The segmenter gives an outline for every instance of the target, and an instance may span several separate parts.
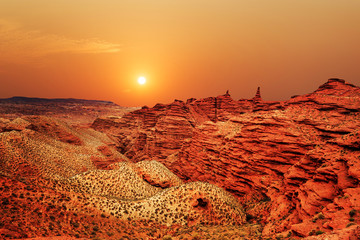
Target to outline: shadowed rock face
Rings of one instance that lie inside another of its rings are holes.
[[[146,108],[132,112],[119,119],[96,119],[92,128],[106,132],[119,140],[120,151],[135,162],[144,159],[155,159],[161,162],[185,181],[206,181],[226,189],[248,206],[248,213],[257,216],[257,220],[265,224],[262,234],[271,234],[288,230],[299,236],[308,236],[313,229],[326,232],[336,229],[341,229],[349,225],[349,211],[360,211],[360,154],[359,150],[360,139],[358,130],[360,126],[360,88],[339,79],[331,79],[312,93],[294,97],[287,101],[279,102],[260,101],[260,94],[256,94],[255,98],[250,100],[232,100],[229,94],[199,100],[191,99],[186,102],[177,101],[168,105],[159,104],[152,108]],[[358,212],[351,220],[356,225],[360,221]]]

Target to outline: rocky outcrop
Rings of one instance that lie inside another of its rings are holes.
[[[353,225],[341,230],[336,230],[329,233],[324,233],[321,231],[313,231],[311,235],[315,235],[304,238],[304,240],[328,240],[326,239],[333,240],[331,239],[338,240],[356,240],[360,239],[360,226],[356,225],[358,226]]]
[[[154,108],[144,108],[130,113],[121,118],[112,118],[98,119],[93,123],[92,127],[96,130],[108,133],[117,138],[119,142],[119,151],[135,161],[151,158],[163,159],[177,151],[183,146],[184,140],[191,138],[195,123],[195,120],[190,107],[183,102],[176,100],[172,104],[168,105],[157,104]]]
[[[260,87],[258,87],[257,90],[255,97],[251,100],[255,101],[262,101],[262,100],[260,92]]]
[[[97,119],[92,126],[98,130],[104,131],[118,139],[121,152],[135,162],[144,159],[155,159],[161,162],[185,181],[205,181],[221,187],[230,192],[245,204],[249,213],[262,213],[257,215],[257,221],[264,224],[263,235],[270,235],[287,231],[302,237],[309,235],[313,230],[327,232],[343,228],[352,223],[359,224],[358,214],[350,217],[348,213],[352,210],[356,212],[360,211],[358,197],[360,169],[359,134],[360,120],[360,88],[339,79],[331,79],[312,93],[294,97],[287,101],[279,102],[262,101],[259,90],[253,99],[233,100],[228,93],[224,95],[202,99],[191,99],[186,102],[177,101],[168,105],[159,104],[152,108],[146,108],[130,113],[119,119]]]
[[[193,136],[193,132],[197,126],[207,121],[217,122],[227,121],[235,115],[240,115],[244,113],[253,111],[257,103],[252,100],[233,100],[228,92],[223,95],[196,100],[197,99],[189,99],[186,103],[177,99],[172,103],[167,105],[163,104],[156,104],[153,108],[143,107],[143,108],[129,113],[120,118],[113,117],[101,118],[96,119],[92,125],[95,130],[105,132],[119,140],[119,151],[134,161],[140,161],[146,159],[164,159],[182,149]],[[262,102],[263,106],[272,108],[273,103]]]
[[[330,78],[327,82],[320,86],[317,90],[312,93],[300,96],[297,96],[286,102],[291,105],[311,106],[322,112],[331,111],[342,114],[347,114],[358,113],[360,109],[359,103],[358,101],[360,93],[360,89],[356,86],[346,82],[344,80],[335,78]]]
[[[139,175],[147,182],[151,185],[157,187],[166,188],[175,186],[183,184],[183,181],[177,176],[164,166],[164,165],[157,161],[151,160],[153,161],[142,161],[135,164],[135,168],[138,175]]]
[[[61,122],[54,119],[42,116],[33,116],[29,117],[24,118],[30,123],[28,127],[27,128],[41,134],[49,136],[63,142],[72,144],[77,145],[81,145],[83,144],[79,137],[72,133],[71,129],[65,124]]]
[[[294,233],[300,236],[306,236],[314,229],[325,231],[345,228],[350,222],[348,212],[354,209],[359,211],[356,192],[359,188],[359,180],[360,154],[358,146],[359,136],[358,130],[360,126],[359,116],[360,99],[359,88],[340,80],[330,80],[312,94],[297,97],[283,103],[284,110],[262,109],[236,116],[225,122],[207,122],[198,126],[190,143],[179,152],[177,160],[172,162],[170,168],[181,177],[190,181],[200,180],[207,181],[222,187],[231,192],[250,205],[258,200],[270,201],[270,205],[263,234],[268,235],[291,228]],[[353,201],[345,203],[336,199],[342,198],[349,191],[348,197]],[[314,221],[319,212],[325,215],[323,219]],[[298,228],[290,227],[300,223]]]

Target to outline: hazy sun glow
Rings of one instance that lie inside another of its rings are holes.
[[[139,80],[137,80],[140,85],[144,85],[146,82],[146,78],[142,76],[137,79]]]
[[[176,99],[185,100],[191,98],[215,97],[229,90],[233,99],[244,99],[253,98],[257,87],[261,87],[263,100],[288,100],[292,95],[312,92],[329,78],[338,77],[360,86],[360,72],[357,64],[360,60],[360,0],[339,1],[319,0],[290,1],[286,0],[228,1],[205,0],[201,1],[150,1],[146,0],[128,1],[111,0],[101,1],[39,0],[35,1],[17,0],[0,0],[0,99],[14,96],[98,99],[112,101],[122,106],[153,106],[158,103],[169,103]]]

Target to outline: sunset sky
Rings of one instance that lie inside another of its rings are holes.
[[[260,85],[264,100],[285,100],[296,94],[303,94],[311,92],[332,77],[337,77],[359,86],[360,82],[360,0],[187,0],[4,0],[0,0],[0,98],[19,96],[57,98],[79,98],[109,100],[124,106],[152,106],[157,103],[170,103],[175,99],[200,98],[224,94],[228,88],[233,99],[251,98],[255,95],[256,89]],[[141,86],[136,80],[143,75],[148,81]]]

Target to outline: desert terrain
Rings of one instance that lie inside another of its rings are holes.
[[[17,97],[0,100],[0,239],[310,239],[360,239],[360,88],[341,79],[331,78],[312,93],[292,97],[285,101],[264,101],[259,88],[253,98],[233,100],[229,91],[222,95],[200,99],[176,100],[169,104],[157,104],[153,107],[127,108],[106,101],[67,99],[44,99]]]

